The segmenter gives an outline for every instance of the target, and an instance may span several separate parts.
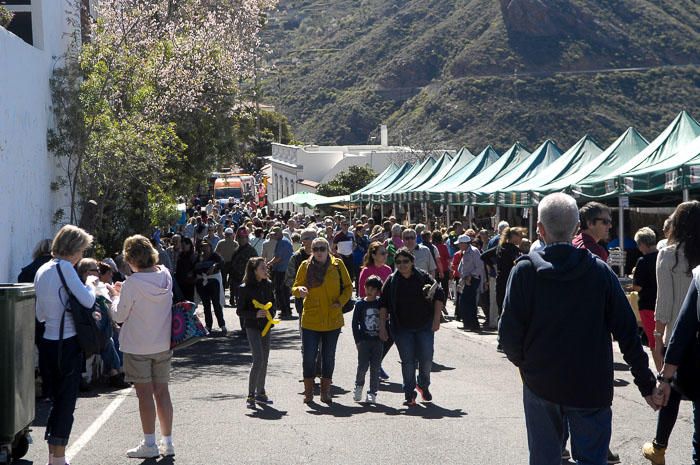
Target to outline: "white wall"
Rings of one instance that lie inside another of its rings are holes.
[[[3,201],[4,210],[0,218],[0,229],[3,233],[3,244],[0,248],[0,282],[13,282],[22,267],[31,261],[31,252],[39,239],[51,237],[57,228],[52,223],[53,213],[63,201],[49,188],[56,175],[56,159],[47,151],[46,140],[51,117],[49,80],[55,63],[55,57],[61,55],[67,41],[65,33],[67,26],[65,12],[70,6],[67,0],[35,0],[33,14],[39,14],[39,21],[33,21],[43,26],[42,45],[45,50],[29,45],[4,29],[0,27],[0,171],[2,178],[0,185],[0,197]]]

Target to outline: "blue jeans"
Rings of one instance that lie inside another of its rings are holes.
[[[393,328],[393,337],[398,350],[401,361],[403,382],[403,389],[406,397],[413,395],[416,387],[416,384],[422,388],[427,389],[430,384],[430,377],[434,348],[434,333],[432,329],[432,320],[420,329]],[[418,361],[418,376],[416,380],[416,361]]]
[[[44,385],[44,393],[48,395],[52,402],[45,432],[45,438],[50,445],[64,446],[68,443],[74,419],[74,412],[79,389],[83,360],[82,351],[75,336],[60,341],[41,339],[39,346],[39,361],[42,378]],[[59,366],[59,347],[61,347],[61,357]]]
[[[321,369],[322,377],[331,379],[333,375],[335,363],[335,356],[337,343],[340,332],[340,329],[328,331],[316,331],[302,328],[303,368],[303,378],[314,378],[316,374],[316,356],[318,351],[319,345],[321,345],[322,365]]]
[[[572,456],[576,458],[578,465],[606,465],[608,449],[611,436],[612,411],[610,407],[600,408],[578,408],[568,407],[553,403],[539,397],[524,384],[523,389],[523,398],[530,455],[530,465],[561,465],[562,445],[567,417],[571,435]]]

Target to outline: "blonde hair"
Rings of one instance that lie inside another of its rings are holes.
[[[74,225],[65,225],[56,234],[51,244],[51,255],[54,257],[69,257],[90,247],[93,240],[93,236],[89,234],[84,230]]]
[[[76,266],[76,270],[82,282],[85,283],[87,273],[90,268],[97,269],[99,273],[98,263],[96,259],[90,258],[82,258]]]
[[[140,269],[150,268],[158,263],[159,255],[152,245],[149,239],[141,235],[134,235],[129,237],[124,241],[123,250],[124,259],[127,263],[131,264]]]

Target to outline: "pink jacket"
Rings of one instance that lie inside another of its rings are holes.
[[[111,309],[113,318],[117,323],[123,323],[119,338],[120,342],[120,350],[125,353],[140,355],[156,354],[170,349],[172,318],[172,279],[168,270],[163,266],[158,266],[158,272],[140,272],[130,275],[123,283],[120,295],[114,298]]]

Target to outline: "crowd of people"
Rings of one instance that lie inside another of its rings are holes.
[[[235,308],[238,319],[237,335],[248,339],[253,359],[248,382],[247,405],[272,402],[265,389],[273,315],[293,319],[292,305],[299,318],[305,403],[314,402],[316,378],[320,378],[320,401],[331,405],[337,341],[347,312],[353,312],[351,324],[358,360],[353,399],[377,403],[381,380],[389,378],[381,362],[395,344],[400,358],[405,405],[431,401],[430,380],[435,334],[448,317],[461,322],[464,331],[498,330],[499,348],[520,371],[524,384],[524,403],[531,464],[559,464],[564,456],[586,464],[618,463],[620,458],[610,450],[612,386],[612,337],[618,342],[643,397],[660,414],[655,439],[643,446],[643,454],[652,464],[661,465],[683,395],[669,384],[698,329],[697,294],[700,278],[700,202],[682,202],[664,226],[662,242],[651,227],[640,228],[633,237],[641,255],[632,274],[632,285],[626,290],[639,293],[639,314],[658,376],[653,375],[625,289],[606,262],[612,219],[609,207],[592,201],[579,209],[574,199],[562,193],[545,197],[538,206],[537,238],[528,238],[528,230],[500,221],[492,232],[456,221],[450,225],[401,224],[394,216],[381,220],[363,215],[354,220],[340,214],[324,217],[287,212],[260,211],[232,200],[223,205],[193,201],[185,225],[128,238],[118,256],[100,261],[83,257],[93,238],[74,226],[63,227],[52,241],[42,241],[21,279],[34,282],[37,290],[37,320],[47,328],[38,337],[42,378],[53,403],[46,434],[52,465],[62,465],[83,362],[69,313],[65,313],[57,271],[64,273],[70,291],[88,308],[101,298],[105,311],[99,318],[112,343],[102,354],[107,377],[116,388],[132,382],[137,391],[144,440],[126,455],[144,458],[175,454],[172,439],[172,405],[167,387],[170,369],[170,306],[184,300],[202,303],[206,328],[212,336],[225,336],[237,325],[224,321],[224,306]],[[58,351],[63,364],[76,364],[71,376],[64,376],[65,367],[55,365]],[[695,463],[700,463],[700,435],[693,439]],[[160,421],[162,440],[158,446],[155,440],[155,417]],[[454,316],[447,313],[447,302],[454,301]],[[365,391],[365,379],[369,370],[369,388]]]

